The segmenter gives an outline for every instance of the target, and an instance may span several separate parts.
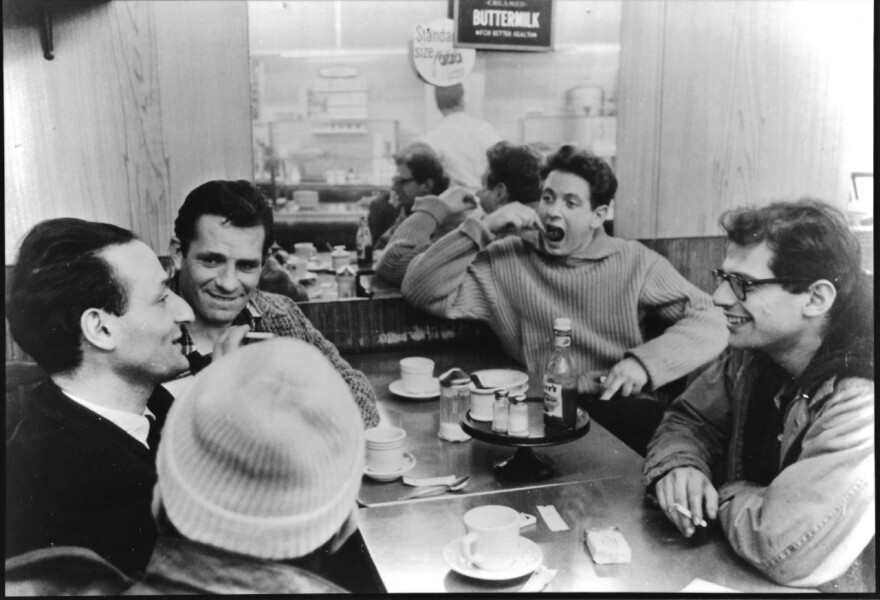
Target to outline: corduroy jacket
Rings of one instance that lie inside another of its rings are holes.
[[[648,487],[675,467],[692,466],[712,478],[719,492],[719,521],[734,550],[776,583],[802,587],[816,587],[843,575],[865,548],[874,535],[875,490],[874,463],[874,381],[855,377],[828,379],[811,396],[798,389],[781,389],[774,400],[778,405],[781,394],[795,392],[794,399],[786,406],[781,442],[779,475],[766,487],[743,480],[743,439],[749,401],[757,375],[758,352],[729,349],[688,388],[670,407],[649,445],[643,472]],[[796,385],[792,379],[784,387]]]

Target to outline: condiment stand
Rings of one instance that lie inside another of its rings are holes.
[[[550,446],[570,442],[583,436],[589,431],[591,420],[586,410],[578,408],[576,426],[573,430],[546,433],[543,424],[543,399],[528,398],[527,402],[529,413],[529,437],[517,437],[492,431],[490,422],[483,422],[472,419],[469,411],[462,419],[461,428],[474,439],[499,445],[517,447],[514,455],[494,465],[493,472],[498,479],[519,482],[541,481],[551,478],[556,472],[551,458],[533,451],[533,447]]]

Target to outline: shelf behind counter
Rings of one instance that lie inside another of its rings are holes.
[[[316,183],[293,185],[276,185],[273,196],[271,184],[257,184],[268,198],[282,198],[287,201],[280,206],[276,203],[274,232],[277,243],[286,250],[291,251],[296,242],[313,242],[318,249],[324,249],[328,246],[344,245],[350,249],[354,248],[355,238],[360,218],[367,215],[367,208],[357,202],[363,198],[389,191],[387,187],[358,184],[331,184]],[[318,205],[313,208],[304,208],[294,205],[291,201],[296,191],[316,191],[318,195]]]

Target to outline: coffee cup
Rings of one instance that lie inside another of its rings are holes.
[[[314,260],[317,254],[317,251],[313,243],[309,242],[294,243],[294,251],[297,256],[306,261]]]
[[[307,261],[296,255],[290,255],[285,263],[285,267],[289,275],[294,281],[298,281],[307,275]]]
[[[512,508],[500,505],[485,505],[468,510],[463,518],[467,533],[460,541],[461,553],[467,561],[480,569],[489,570],[501,570],[511,567],[518,555],[518,540],[520,528],[537,522],[534,516],[520,513]]]
[[[343,249],[338,249],[338,248],[331,252],[331,256],[332,266],[333,270],[337,270],[342,267],[350,264],[351,253]]]
[[[365,430],[366,461],[367,467],[375,473],[393,473],[399,471],[403,464],[404,448],[406,441],[406,433],[403,429],[387,425],[382,425]]]
[[[401,378],[401,384],[404,390],[411,393],[418,393],[430,391],[437,386],[433,379],[434,361],[428,358],[422,357],[407,357],[399,361]]]

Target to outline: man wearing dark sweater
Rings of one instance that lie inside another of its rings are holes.
[[[67,217],[40,222],[27,234],[20,247],[6,313],[13,338],[46,372],[50,378],[35,389],[8,427],[6,450],[6,558],[49,546],[82,546],[93,550],[132,576],[144,568],[157,538],[150,507],[156,476],[154,457],[162,424],[172,399],[158,384],[186,370],[189,364],[180,351],[181,324],[194,318],[190,307],[169,288],[168,277],[154,252],[125,228]],[[240,342],[230,336],[232,347]]]

